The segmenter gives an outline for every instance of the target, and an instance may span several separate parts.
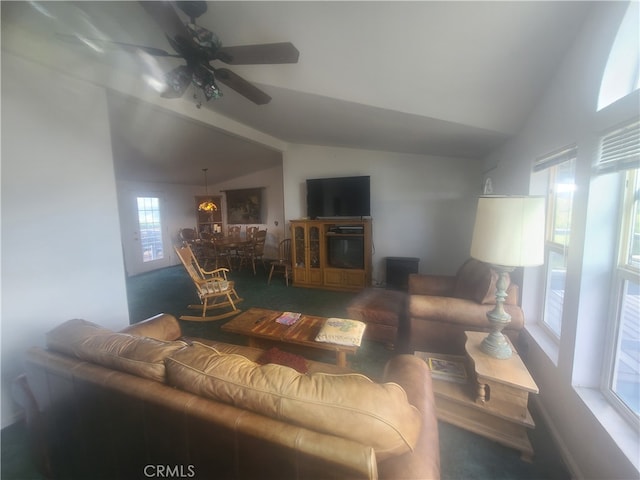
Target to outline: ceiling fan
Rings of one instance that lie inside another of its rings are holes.
[[[268,103],[271,99],[269,95],[227,68],[215,67],[210,64],[215,60],[231,65],[268,64],[277,64],[298,63],[299,52],[292,43],[288,42],[224,47],[214,33],[196,24],[196,19],[207,11],[207,1],[178,1],[174,4],[189,17],[190,21],[184,24],[170,2],[140,1],[140,5],[155,21],[165,33],[169,43],[176,53],[173,54],[161,49],[118,42],[106,42],[128,51],[142,51],[152,56],[183,58],[187,65],[181,65],[165,74],[166,89],[160,96],[167,98],[177,98],[182,96],[190,84],[201,90],[207,100],[223,96],[216,82],[222,83],[256,104],[261,105]]]

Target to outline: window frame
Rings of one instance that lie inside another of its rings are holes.
[[[621,331],[623,327],[622,310],[626,285],[629,281],[640,284],[640,266],[628,265],[629,250],[632,246],[629,236],[633,234],[633,216],[640,214],[640,168],[620,171],[621,179],[624,183],[621,197],[619,213],[617,217],[618,242],[617,255],[611,290],[611,300],[608,330],[600,389],[607,400],[627,421],[633,424],[636,428],[640,427],[640,415],[635,413],[614,390],[614,384],[616,377],[618,353],[621,340]]]
[[[143,264],[161,261],[166,259],[166,247],[163,232],[163,225],[161,209],[161,201],[160,197],[152,195],[143,196],[139,194],[136,198],[136,209],[138,229],[140,237],[140,251],[138,252],[141,257]],[[147,225],[157,226],[153,233],[158,237],[155,240],[145,241],[143,231],[149,230],[149,228],[143,228]],[[145,254],[146,252],[145,247],[151,247],[151,253],[149,259]],[[151,219],[142,220],[142,215],[146,216],[151,215]]]
[[[574,185],[577,166],[577,148],[575,144],[539,158],[534,167],[534,172],[545,172],[547,176],[546,181],[546,197],[547,201],[545,237],[545,262],[543,268],[543,286],[541,290],[542,309],[539,325],[543,330],[553,341],[556,345],[560,345],[565,304],[564,294],[560,303],[561,307],[559,333],[551,327],[551,322],[547,321],[548,317],[547,310],[551,302],[549,288],[551,280],[551,256],[555,253],[563,256],[565,266],[568,262],[569,246],[571,235],[571,226],[573,219],[573,206],[574,200],[572,191],[571,206],[568,222],[569,226],[569,240],[564,244],[555,241],[554,232],[557,218],[555,209],[558,203],[556,183],[559,166],[569,164],[572,172]],[[566,272],[565,274],[565,288],[566,286]]]

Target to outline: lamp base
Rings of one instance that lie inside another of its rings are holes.
[[[494,267],[498,274],[498,278],[496,284],[496,304],[495,308],[487,313],[487,318],[491,326],[491,331],[487,337],[482,341],[480,347],[483,352],[492,357],[499,359],[509,359],[512,355],[512,349],[501,331],[510,323],[511,317],[504,309],[504,302],[507,296],[506,290],[509,282],[508,273],[513,268],[495,265]]]
[[[499,359],[507,359],[511,357],[513,352],[509,344],[503,334],[498,332],[492,332],[482,340],[480,347],[481,351],[492,357]]]

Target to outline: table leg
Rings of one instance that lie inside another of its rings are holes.
[[[337,366],[342,367],[347,367],[346,352],[344,351],[336,351],[336,362]]]

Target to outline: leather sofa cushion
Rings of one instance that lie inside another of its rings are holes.
[[[182,337],[187,343],[191,343],[195,341],[215,349],[220,353],[224,354],[228,354],[232,353],[241,355],[255,362],[260,363],[259,359],[265,354],[265,349],[225,343],[214,340],[197,337]],[[340,367],[334,364],[330,364],[313,360],[305,359],[308,370],[304,373],[322,373],[341,374],[354,373],[354,371],[346,367]],[[270,364],[275,362],[266,362]]]
[[[336,375],[319,373],[304,375],[291,368],[273,364],[259,365],[243,356],[234,354],[223,354],[208,346],[195,342],[190,346],[177,352],[167,359],[167,380],[169,384],[198,395],[220,401],[286,422],[290,422],[309,429],[351,440],[373,447],[379,460],[413,450],[420,432],[421,415],[415,407],[409,404],[404,390],[396,383],[377,384],[361,374]]]
[[[165,341],[176,340],[182,336],[181,328],[179,322],[173,315],[163,313],[154,316],[142,321],[128,326],[119,332],[133,335],[147,337]]]
[[[474,259],[468,259],[462,266],[457,273],[453,296],[457,298],[461,298],[474,301],[480,304],[495,304],[496,283],[498,276],[496,272],[487,264]]]
[[[94,323],[81,319],[71,319],[54,328],[46,334],[46,344],[49,349],[61,353],[78,358],[79,356],[81,343],[88,337],[93,335],[113,333],[112,331]]]
[[[46,338],[47,347],[51,350],[66,354],[87,361],[142,377],[161,382],[165,382],[165,358],[180,349],[184,348],[188,343],[181,341],[174,341],[166,342],[146,337],[142,337],[121,333],[116,333],[85,320],[75,319],[64,323],[47,333]]]

